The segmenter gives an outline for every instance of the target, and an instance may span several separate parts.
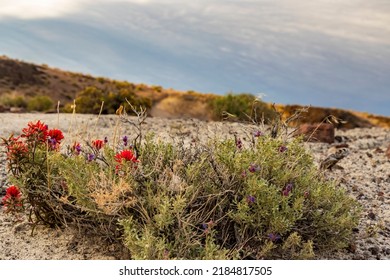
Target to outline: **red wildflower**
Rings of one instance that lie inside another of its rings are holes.
[[[115,159],[118,163],[122,163],[123,160],[127,161],[131,161],[131,162],[135,163],[139,162],[136,157],[131,150],[123,150],[123,151],[115,155]]]
[[[27,138],[28,141],[46,142],[48,134],[48,126],[38,120],[36,123],[30,122],[28,123],[28,127],[23,129],[23,134],[20,136]]]
[[[64,137],[62,131],[58,129],[52,129],[48,131],[48,135],[51,139],[55,139],[56,143],[60,144],[61,140],[65,138]]]
[[[123,150],[123,151],[115,155],[115,162],[116,160],[119,164],[115,166],[116,172],[117,175],[122,168],[122,164],[125,162],[128,162],[135,163],[139,162],[136,157],[131,150]],[[137,168],[136,165],[135,168]]]
[[[19,137],[10,137],[8,141],[6,142],[7,154],[7,160],[13,161],[17,161],[22,158],[25,157],[28,152],[28,149],[25,143],[19,140]]]
[[[48,141],[50,149],[54,150],[58,150],[61,141],[64,137],[62,132],[60,131],[62,130],[55,129],[51,129],[53,130],[49,130],[48,133],[49,138]]]
[[[13,185],[8,188],[7,188],[6,192],[6,196],[8,196],[12,198],[20,198],[21,194],[17,186],[16,186]]]
[[[93,147],[97,149],[98,150],[100,150],[104,145],[104,141],[102,140],[96,140],[92,141],[92,143]]]
[[[22,206],[21,194],[17,186],[16,186],[13,185],[6,189],[6,195],[3,197],[2,202],[7,209],[6,212],[11,212],[19,210]]]

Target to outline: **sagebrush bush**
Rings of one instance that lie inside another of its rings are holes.
[[[20,186],[27,202],[31,205],[37,221],[52,225],[60,224],[73,225],[104,236],[112,241],[123,242],[133,259],[309,259],[322,252],[338,250],[350,245],[353,229],[358,224],[360,208],[355,200],[349,196],[333,182],[325,180],[314,164],[311,155],[303,148],[302,139],[292,139],[286,142],[285,137],[273,137],[254,130],[251,141],[243,143],[238,135],[232,140],[213,139],[207,143],[196,142],[186,146],[182,143],[156,141],[151,133],[143,139],[141,118],[133,135],[116,141],[110,138],[71,143],[60,152],[62,141],[61,134],[56,130],[50,130],[42,123],[32,123],[23,131],[22,138],[4,139],[8,152],[7,156],[14,183]]]
[[[28,99],[27,108],[28,111],[36,111],[43,112],[53,109],[54,102],[53,101],[49,96],[44,96],[38,95]]]
[[[8,94],[3,94],[0,98],[0,104],[1,104],[7,107],[28,108],[27,107],[27,102],[25,98],[21,95],[14,93],[6,93]]]
[[[237,94],[229,93],[223,96],[217,96],[210,101],[209,104],[216,120],[220,120],[225,119],[228,115],[232,116],[235,120],[246,121],[253,120],[257,122],[263,120],[267,123],[271,122],[276,116],[275,112],[264,102],[258,99],[254,96],[250,94]]]
[[[137,107],[142,107],[150,110],[152,104],[151,100],[147,98],[137,96],[134,92],[134,90],[130,88],[130,83],[128,88],[123,88],[119,87],[114,91],[110,92],[106,92],[100,88],[92,87],[87,87],[83,90],[78,93],[75,100],[76,106],[76,111],[79,113],[83,113],[96,114],[100,113],[102,103],[104,103],[101,113],[106,114],[114,114],[119,107],[122,106],[131,113],[132,112],[129,107],[125,100],[128,100],[133,106]],[[70,104],[65,108],[65,112],[71,112],[73,111]],[[125,86],[129,83],[124,83]]]

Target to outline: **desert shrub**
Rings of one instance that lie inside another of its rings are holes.
[[[33,97],[28,100],[27,109],[30,111],[38,111],[43,112],[52,109],[54,104],[53,100],[48,96],[44,96],[38,95],[40,96],[35,96]]]
[[[205,144],[197,143],[186,145],[181,142],[164,142],[155,140],[151,133],[142,140],[141,126],[144,119],[141,114],[137,123],[134,135],[120,139],[96,139],[92,141],[70,143],[65,150],[61,131],[51,130],[41,122],[31,123],[23,131],[21,138],[4,139],[10,171],[13,175],[13,183],[21,187],[26,202],[30,204],[37,221],[52,225],[73,225],[104,236],[113,241],[123,242],[133,259],[310,259],[318,252],[339,250],[349,245],[352,238],[352,229],[358,225],[360,206],[332,181],[326,180],[318,171],[311,156],[304,148],[300,138],[287,141],[282,137],[274,137],[254,131],[251,141],[243,143],[238,135],[229,141],[214,139]],[[125,122],[126,117],[118,116]]]
[[[13,93],[7,93],[9,94],[5,94],[0,97],[0,104],[4,105],[2,106],[10,107],[27,108],[27,101],[25,97],[19,94]]]
[[[101,106],[101,105],[104,100],[104,94],[102,90],[95,87],[86,87],[85,89],[81,91],[77,94],[75,102],[76,102],[77,110],[78,113],[90,113],[95,114],[99,113]]]
[[[127,100],[137,108],[142,107],[147,109],[151,108],[152,103],[149,98],[140,97],[136,96],[133,90],[124,88],[118,90],[114,92],[107,93],[100,89],[95,87],[86,87],[83,91],[79,92],[75,100],[76,104],[76,113],[86,113],[95,114],[99,113],[101,109],[103,114],[114,114],[119,107],[122,106],[131,113],[132,113],[126,101]],[[72,104],[66,104],[64,111],[67,112],[72,112]],[[104,103],[102,108],[102,101]]]
[[[271,120],[275,118],[275,112],[264,102],[258,99],[254,96],[250,94],[236,94],[230,93],[224,96],[217,96],[209,101],[209,105],[214,114],[214,118],[218,120],[226,119],[227,116],[232,116],[234,120],[239,120],[244,121],[253,120],[257,121],[264,120],[268,123]]]
[[[107,105],[105,107],[104,112],[110,114],[115,113],[118,107],[123,106],[125,110],[131,114],[133,112],[126,101],[127,100],[131,104],[137,108],[142,107],[150,110],[152,103],[149,98],[140,97],[136,96],[132,89],[121,89],[116,92],[110,92],[106,98]]]

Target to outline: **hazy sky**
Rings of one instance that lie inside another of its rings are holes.
[[[164,0],[47,0],[43,1],[19,0],[0,0],[0,53],[15,58],[84,73],[184,90],[191,90],[223,94],[231,91],[265,95],[264,99],[269,102],[345,108],[390,116],[390,0]]]

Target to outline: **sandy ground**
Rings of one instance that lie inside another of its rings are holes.
[[[331,171],[327,172],[327,176],[338,180],[340,187],[344,188],[363,205],[364,212],[359,226],[354,234],[356,239],[356,244],[347,250],[330,256],[317,256],[322,259],[390,259],[390,161],[385,155],[386,148],[390,143],[390,129],[373,128],[369,129],[356,129],[345,131],[336,131],[336,135],[345,136],[351,153],[345,158]],[[36,228],[32,235],[32,227],[23,216],[18,220],[7,215],[0,208],[0,259],[63,259],[118,259],[121,255],[113,248],[103,246],[94,240],[78,234],[73,229],[49,229],[41,226]],[[69,141],[112,137],[118,120],[118,116],[103,116],[99,117],[88,115],[83,115],[11,114],[0,114],[0,137],[7,137],[12,133],[18,135],[23,127],[30,121],[40,120],[48,124],[50,128],[59,128],[65,132],[65,136]],[[195,141],[203,141],[210,137],[228,138],[232,137],[232,133],[238,133],[240,137],[249,139],[254,127],[233,123],[203,122],[196,120],[172,120],[156,118],[148,118],[144,126],[144,131],[153,132],[160,138],[167,140],[182,139],[186,142]],[[312,152],[317,163],[334,151],[334,145],[319,143],[306,143],[307,148]],[[6,187],[9,183],[6,176],[5,163],[5,155],[1,152],[0,159],[0,197],[2,186]],[[134,127],[129,123],[121,125],[118,135],[134,136]]]

